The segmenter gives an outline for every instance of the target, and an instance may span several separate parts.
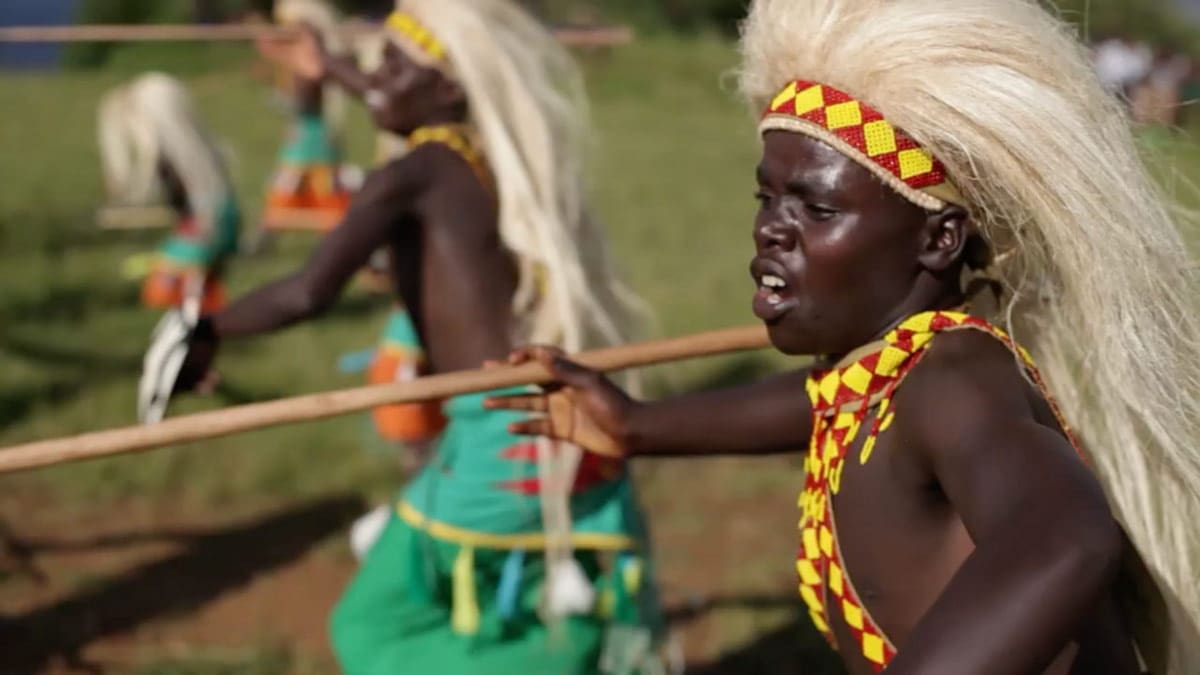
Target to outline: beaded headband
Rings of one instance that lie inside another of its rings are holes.
[[[826,143],[866,168],[906,199],[927,210],[937,211],[949,204],[965,205],[965,201],[956,186],[950,180],[942,163],[907,134],[889,123],[878,111],[844,92],[830,86],[797,79],[790,83],[777,95],[763,115],[759,128],[760,133],[777,130],[804,134]]]
[[[385,23],[386,28],[396,39],[398,45],[414,60],[426,66],[449,72],[449,63],[444,45],[417,19],[407,12],[396,10],[388,17]]]

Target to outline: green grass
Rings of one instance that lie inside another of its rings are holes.
[[[93,129],[95,109],[102,92],[152,63],[187,80],[212,126],[235,153],[234,173],[245,213],[252,221],[284,131],[284,118],[270,105],[267,87],[249,77],[250,51],[226,45],[199,49],[159,46],[121,50],[103,71],[0,75],[0,305],[0,445],[131,424],[141,355],[157,314],[139,306],[137,284],[118,275],[123,258],[152,249],[161,233],[111,233],[96,229],[92,214],[103,198]],[[733,94],[725,74],[737,63],[733,46],[716,38],[682,38],[660,35],[587,62],[596,126],[595,203],[608,226],[618,259],[631,284],[657,312],[656,334],[671,335],[750,322],[747,264],[751,252],[752,180],[757,148],[750,116]],[[128,498],[202,510],[252,509],[255,504],[352,490],[382,498],[402,479],[376,440],[365,417],[359,415],[25,474],[0,476],[0,494],[30,495],[32,503],[65,511],[93,509]],[[337,373],[336,356],[374,344],[390,301],[353,289],[327,318],[273,336],[226,345],[218,363],[225,385],[216,397],[183,399],[174,414],[358,384],[362,379]],[[266,644],[243,651],[146,654],[139,675],[312,672],[310,665],[292,652]],[[648,387],[655,395],[744,379],[787,364],[782,357],[760,354],[653,369]],[[786,507],[799,473],[700,464],[695,493],[712,484],[737,503],[774,499]],[[643,477],[656,531],[689,540],[706,531],[712,511],[678,504],[674,470],[647,464]],[[296,234],[267,254],[235,261],[229,282],[235,295],[297,268],[312,247],[313,239]],[[739,610],[728,612],[715,643],[731,647],[786,622],[791,611]],[[736,565],[736,574],[758,588],[775,588],[787,574],[786,558],[764,556]],[[352,112],[349,152],[361,164],[371,161],[371,132],[361,111]],[[1151,139],[1187,176],[1200,162],[1196,147]],[[691,549],[664,552],[681,569],[690,567]],[[9,592],[19,583],[0,572],[0,581]]]
[[[141,354],[157,315],[137,305],[137,285],[117,273],[124,257],[152,249],[160,233],[111,233],[94,228],[93,212],[103,199],[94,134],[94,111],[103,92],[152,63],[187,80],[209,122],[235,154],[234,175],[247,217],[254,218],[284,130],[284,118],[270,105],[268,89],[250,76],[250,50],[224,45],[195,50],[158,46],[125,49],[102,71],[0,75],[0,177],[0,445],[130,424]],[[599,214],[607,222],[623,271],[659,314],[655,334],[675,334],[750,321],[746,264],[750,254],[751,180],[755,149],[750,116],[721,82],[737,58],[731,46],[717,39],[657,38],[588,62],[597,132],[595,186]],[[48,489],[61,504],[88,504],[133,495],[219,503],[229,499],[302,496],[347,488],[385,493],[398,477],[382,454],[363,450],[373,444],[365,417],[354,417],[260,432],[142,455],[0,478],[0,489]],[[387,299],[352,290],[328,318],[269,337],[226,345],[218,363],[226,383],[219,397],[183,400],[179,413],[360,383],[359,377],[338,375],[334,361],[341,352],[372,346],[382,325]],[[304,259],[314,240],[295,234],[266,255],[236,260],[229,282],[235,294],[296,268]],[[760,371],[778,362],[770,357],[747,357],[655,370],[650,390],[660,392]],[[349,152],[361,164],[371,159],[371,132],[362,113],[351,115]]]

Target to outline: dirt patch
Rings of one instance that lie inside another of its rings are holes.
[[[355,495],[303,503],[232,507],[221,513],[177,510],[137,500],[101,506],[83,513],[64,513],[28,494],[0,498],[4,550],[0,558],[0,673],[124,672],[149,659],[213,648],[242,648],[279,643],[322,671],[334,671],[325,628],[330,611],[356,567],[344,544],[347,525],[368,507]],[[792,484],[795,474],[792,460],[662,461],[638,466],[639,482],[651,521],[658,573],[674,637],[693,673],[794,673],[833,672],[804,665],[823,662],[821,647],[800,615],[794,589],[795,511]]]

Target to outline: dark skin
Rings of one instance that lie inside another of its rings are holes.
[[[1124,542],[1098,482],[1067,440],[1044,397],[1022,377],[1011,352],[981,331],[960,331],[941,335],[895,396],[896,422],[881,438],[868,464],[847,461],[833,505],[844,562],[866,608],[899,649],[888,674],[975,673],[1010,675],[1088,673],[1126,675],[1139,672],[1129,637],[1112,600]],[[821,354],[820,367],[880,337],[909,315],[961,306],[960,274],[981,246],[966,211],[954,206],[932,213],[913,206],[856,163],[821,142],[793,133],[767,132],[758,173],[760,208],[754,226],[755,313],[766,323],[774,346],[787,354]],[[493,399],[488,406],[543,413],[514,426],[514,431],[564,438],[615,456],[804,453],[811,433],[811,407],[803,388],[806,372],[789,373],[756,384],[651,403],[634,401],[601,376],[546,348],[527,348],[510,355],[510,363],[540,360],[560,381],[544,395]],[[873,673],[834,603],[829,616],[848,671],[855,675]],[[782,289],[762,285],[764,274],[783,280]]]
[[[257,289],[204,321],[179,382],[186,389],[208,370],[217,341],[267,333],[319,316],[333,305],[345,287],[378,248],[390,250],[392,287],[408,310],[426,348],[430,369],[435,373],[477,367],[482,361],[502,357],[512,350],[510,303],[518,281],[515,264],[501,243],[498,231],[498,208],[490,189],[464,159],[444,146],[429,143],[372,172],[352,202],[344,222],[323,238],[307,264],[297,273]],[[467,104],[460,88],[439,72],[416,64],[390,45],[377,72],[355,76],[374,93],[371,112],[378,127],[402,135],[424,125],[464,122]],[[317,59],[321,76],[336,76],[326,65],[334,60],[320,52],[300,56]]]

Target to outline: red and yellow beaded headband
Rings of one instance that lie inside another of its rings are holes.
[[[942,163],[903,131],[893,126],[874,108],[833,87],[803,80],[797,80],[788,84],[773,100],[764,114],[759,127],[760,133],[779,130],[804,134],[828,144],[866,168],[908,200],[925,209],[935,211],[949,204],[965,205],[962,195],[949,178]]]
[[[449,63],[444,45],[418,19],[404,11],[396,10],[386,19],[385,26],[408,56],[423,65],[449,72]]]

